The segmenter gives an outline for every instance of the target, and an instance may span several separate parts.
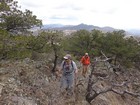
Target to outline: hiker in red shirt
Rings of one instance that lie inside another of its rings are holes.
[[[89,53],[85,53],[85,55],[81,58],[80,62],[82,65],[82,74],[85,78],[86,77],[87,71],[90,64],[90,58],[88,54]]]

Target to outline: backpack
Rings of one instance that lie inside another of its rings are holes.
[[[71,63],[72,69],[74,69],[74,65],[72,60]],[[63,64],[63,70],[66,63],[65,60]],[[73,71],[73,70],[69,72],[65,72],[68,73],[72,73]]]

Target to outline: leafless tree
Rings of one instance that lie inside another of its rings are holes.
[[[101,94],[106,93],[110,91],[122,96],[124,96],[126,94],[130,95],[137,98],[140,98],[140,90],[138,88],[134,90],[132,87],[135,85],[137,85],[137,87],[140,87],[139,81],[140,81],[139,75],[137,73],[131,74],[133,73],[127,70],[125,72],[124,70],[120,65],[116,66],[110,64],[109,62],[110,58],[107,58],[103,52],[101,52],[104,58],[104,59],[99,58],[101,57],[96,58],[94,62],[91,63],[91,68],[92,66],[91,72],[89,76],[88,84],[87,89],[86,96],[86,100],[89,104],[90,103],[97,97]]]

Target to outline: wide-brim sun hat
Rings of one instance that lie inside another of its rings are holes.
[[[69,54],[67,54],[62,58],[67,59],[71,59],[71,55]]]
[[[69,58],[66,56],[62,57],[67,60]]]

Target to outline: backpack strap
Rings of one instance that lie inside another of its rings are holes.
[[[72,60],[71,63],[73,69],[74,67],[74,65]]]
[[[72,68],[74,68],[74,65],[72,60],[71,63]],[[64,69],[64,66],[66,63],[64,60],[63,67]]]
[[[74,66],[73,61],[71,61],[71,65],[72,69],[69,71],[64,71],[64,75],[68,75],[72,73],[74,70]],[[63,64],[63,70],[66,63],[65,60]]]

